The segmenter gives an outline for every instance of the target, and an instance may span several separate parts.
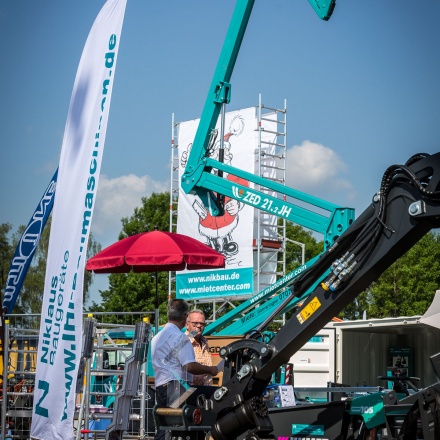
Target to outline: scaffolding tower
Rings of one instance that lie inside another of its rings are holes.
[[[254,253],[256,253],[256,263],[254,267],[254,292],[257,293],[275,282],[277,278],[285,275],[286,271],[286,220],[272,214],[255,209],[256,226],[254,242]],[[257,174],[269,181],[275,181],[284,185],[286,180],[286,144],[287,110],[286,99],[282,109],[265,106],[262,102],[260,94],[257,112],[258,129],[258,167]],[[277,196],[273,191],[261,186],[257,189],[262,192]],[[264,138],[263,134],[269,135]]]
[[[169,232],[177,232],[177,224],[178,202],[180,183],[179,175],[178,132],[178,123],[175,122],[174,113],[172,114],[171,129],[171,164],[170,168],[171,172],[170,181],[170,193],[169,216]],[[173,286],[175,286],[175,272],[170,272],[169,277],[168,299],[172,298]]]

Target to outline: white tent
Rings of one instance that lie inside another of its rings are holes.
[[[438,329],[440,329],[440,290],[437,290],[433,300],[430,306],[423,316],[421,317],[420,322],[424,324],[429,325]]]

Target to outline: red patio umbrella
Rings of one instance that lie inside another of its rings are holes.
[[[134,235],[121,240],[107,247],[87,261],[86,269],[98,273],[127,273],[132,271],[137,272],[156,272],[156,296],[155,300],[156,314],[156,328],[158,313],[158,292],[157,271],[164,271],[199,270],[213,268],[224,268],[225,260],[223,255],[195,239],[181,234],[161,231],[152,231]]]

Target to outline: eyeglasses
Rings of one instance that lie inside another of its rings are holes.
[[[202,327],[206,326],[206,323],[202,322],[190,322],[192,325],[197,326],[202,326]]]

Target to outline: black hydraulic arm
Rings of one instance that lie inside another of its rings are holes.
[[[353,224],[322,257],[324,269],[331,268],[331,272],[316,288],[291,319],[281,329],[271,341],[277,353],[256,373],[256,378],[268,379],[273,371],[288,360],[292,354],[299,350],[307,341],[382,274],[386,269],[431,230],[440,226],[440,153],[429,156],[423,154],[412,157],[406,165],[389,167],[384,175],[379,193],[373,198],[373,202]],[[304,275],[292,285],[294,295],[299,295],[312,283],[316,281],[320,268],[314,270],[312,266],[309,273]],[[274,368],[275,363],[279,364]]]
[[[269,382],[272,374],[348,304],[352,301],[374,281],[394,262],[431,230],[440,227],[440,152],[432,155],[418,154],[409,159],[405,165],[395,165],[388,168],[383,177],[380,188],[369,207],[362,214],[308,270],[297,279],[291,287],[292,297],[285,300],[290,302],[293,296],[301,296],[309,288],[319,282],[292,316],[268,344],[254,340],[237,341],[223,349],[220,354],[225,360],[223,387],[211,398],[212,410],[217,413],[217,421],[211,435],[217,440],[235,437],[252,428],[255,438],[261,438],[270,433],[271,425],[259,402],[262,391]],[[330,269],[330,275],[323,275]],[[279,307],[274,316],[283,308]]]

